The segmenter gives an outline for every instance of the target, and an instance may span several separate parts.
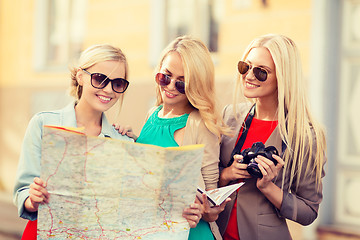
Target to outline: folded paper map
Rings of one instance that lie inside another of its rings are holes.
[[[194,145],[182,147],[166,148],[123,141],[107,138],[87,136],[72,129],[50,126],[45,126],[42,143],[41,177],[47,184],[47,189],[51,195],[49,204],[40,205],[38,216],[38,239],[147,239],[151,240],[172,239],[187,239],[189,228],[187,221],[182,217],[183,209],[194,202],[199,178],[203,152],[203,145]]]

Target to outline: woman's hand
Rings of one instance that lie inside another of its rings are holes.
[[[213,206],[211,207],[209,202],[205,193],[203,193],[201,198],[200,200],[197,196],[195,203],[196,202],[201,205],[202,211],[202,219],[208,222],[212,222],[217,220],[220,213],[224,210],[227,203],[231,201],[231,198],[227,198],[221,205],[217,206]]]
[[[138,137],[134,134],[132,127],[128,125],[124,126],[122,126],[119,124],[113,124],[114,127],[120,134],[125,135],[126,135],[131,138],[135,140],[136,141]]]
[[[284,161],[280,157],[276,155],[271,156],[278,162],[276,166],[272,161],[262,156],[258,156],[255,160],[258,164],[258,166],[263,175],[262,179],[257,179],[257,187],[265,196],[277,209],[281,209],[283,198],[283,191],[276,185],[272,181],[278,174],[284,165]]]
[[[200,204],[196,203],[194,203],[189,206],[189,207],[184,209],[182,215],[188,222],[191,228],[195,228],[200,220],[202,216],[201,213],[201,208]]]
[[[41,179],[35,176],[34,181],[30,186],[29,195],[24,204],[26,210],[30,212],[34,212],[38,211],[38,208],[40,204],[48,203],[49,201],[50,194],[48,192],[46,188],[46,183]]]
[[[220,175],[219,186],[221,187],[225,186],[230,182],[235,180],[247,178],[251,178],[252,177],[248,172],[246,169],[247,165],[247,164],[240,163],[244,156],[240,155],[234,155],[234,160],[231,166],[224,169],[223,170]]]
[[[263,156],[259,155],[257,156],[255,160],[258,164],[258,166],[263,175],[263,177],[262,178],[257,180],[257,186],[260,190],[266,188],[278,174],[283,167],[284,163],[283,159],[278,156],[273,154],[272,157],[278,162],[275,167],[274,162]]]

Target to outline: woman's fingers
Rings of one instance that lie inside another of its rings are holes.
[[[284,160],[279,156],[274,154],[272,156],[276,161],[277,159],[278,164],[277,165],[278,168],[282,168],[285,164]]]
[[[201,207],[199,204],[195,203],[194,203],[189,206],[189,207],[184,209],[183,212],[182,216],[187,220],[191,228],[195,228],[200,220],[202,215],[201,214]]]
[[[241,163],[242,163],[243,157],[243,156],[239,154],[236,154],[232,157],[234,158],[234,162]]]
[[[35,182],[38,186],[39,185],[43,187],[46,187],[46,183],[40,178],[39,177],[35,177],[34,180],[34,184]]]
[[[130,125],[126,125],[124,126],[117,123],[112,124],[114,127],[120,134],[125,135],[133,134],[133,131],[131,126]]]
[[[207,196],[204,192],[202,195],[203,209],[203,211],[205,214],[210,212],[210,207],[211,209],[209,202],[207,198]]]
[[[34,201],[38,203],[42,203],[43,202],[48,203],[50,195],[47,190],[46,187],[46,183],[41,179],[37,177],[33,179],[35,180],[34,181],[31,185],[30,183],[30,188],[29,192],[31,201]]]
[[[230,202],[231,200],[232,199],[228,197],[223,203],[221,203],[219,207],[220,207],[220,212],[222,212],[225,208],[226,204]]]
[[[249,178],[252,176],[247,172],[246,167],[247,169],[247,164],[242,163],[243,156],[238,154],[235,154],[234,157],[234,161],[232,165],[230,166],[231,168],[232,173],[234,181],[236,179],[245,178]]]

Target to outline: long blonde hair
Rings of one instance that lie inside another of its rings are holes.
[[[283,156],[285,162],[283,178],[283,185],[285,178],[285,173],[290,170],[289,189],[295,180],[296,187],[298,187],[301,178],[305,178],[310,174],[316,174],[316,183],[319,190],[325,158],[326,146],[325,134],[323,127],[315,120],[310,111],[307,95],[306,83],[303,77],[302,69],[299,52],[294,42],[287,37],[275,34],[269,34],[254,39],[248,46],[242,58],[245,61],[251,49],[258,47],[265,47],[270,53],[275,64],[278,90],[278,107],[277,111],[278,121],[278,126],[282,140],[287,146]],[[301,174],[303,168],[303,164],[306,156],[310,157],[305,170],[305,176]],[[237,91],[242,91],[241,77],[240,73],[237,83]],[[314,157],[314,161],[309,160]]]
[[[125,80],[128,76],[128,65],[126,57],[121,49],[108,44],[96,44],[98,45],[93,45],[89,47],[82,52],[78,61],[74,66],[70,67],[71,81],[70,91],[70,95],[74,97],[77,101],[81,98],[82,92],[82,86],[79,85],[76,76],[78,68],[86,69],[91,67],[98,63],[106,61],[118,61],[125,64]],[[121,94],[120,99],[120,108],[123,101],[124,94]]]
[[[192,106],[198,110],[207,128],[220,139],[222,134],[230,134],[230,129],[226,127],[218,110],[216,104],[214,81],[214,66],[209,52],[207,48],[200,40],[187,36],[180,36],[173,41],[164,49],[158,65],[156,68],[156,74],[161,68],[164,60],[167,55],[172,52],[177,52],[181,57],[184,70],[185,92],[188,100]],[[159,88],[156,89],[157,101],[156,105],[160,105],[164,102],[161,97]]]

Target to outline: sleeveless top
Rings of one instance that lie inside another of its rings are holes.
[[[148,119],[142,129],[138,138],[135,142],[146,144],[150,144],[159,146],[164,147],[176,147],[180,145],[175,141],[174,136],[175,131],[185,127],[186,125],[189,114],[185,114],[178,117],[170,118],[162,118],[158,117],[158,113],[163,108],[161,104],[153,113]],[[191,227],[188,240],[210,240],[214,239],[214,238],[209,225],[206,221],[200,220],[196,228],[192,228]]]
[[[158,113],[163,108],[161,104],[153,113],[148,119],[143,127],[139,136],[136,142],[140,143],[149,144],[155,145],[163,147],[174,147],[179,146],[175,140],[174,135],[175,131],[185,127],[189,114],[185,114],[181,116],[173,118],[162,118],[158,117]]]

